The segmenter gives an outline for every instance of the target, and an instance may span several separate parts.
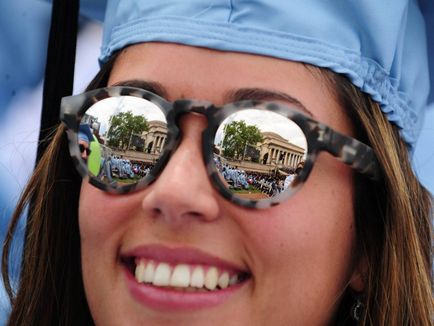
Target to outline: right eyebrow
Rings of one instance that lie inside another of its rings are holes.
[[[262,88],[241,88],[228,91],[224,96],[226,102],[236,102],[246,100],[272,101],[282,101],[290,104],[296,107],[305,113],[315,118],[315,116],[303,103],[296,98],[286,93]]]
[[[138,88],[148,91],[160,96],[161,97],[167,99],[168,95],[166,90],[163,85],[157,82],[152,81],[133,79],[135,80],[127,80],[118,82],[112,85],[113,86],[126,86]]]

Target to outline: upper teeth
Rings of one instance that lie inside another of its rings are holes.
[[[231,276],[229,271],[220,270],[216,267],[212,266],[206,268],[199,265],[194,266],[185,264],[180,264],[172,266],[164,262],[157,263],[151,260],[137,259],[136,262],[135,277],[138,283],[151,283],[155,286],[170,286],[182,288],[186,288],[190,287],[195,288],[205,288],[209,290],[214,290],[218,287],[223,289],[238,282],[238,277],[235,273]]]

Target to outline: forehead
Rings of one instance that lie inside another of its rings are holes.
[[[190,98],[207,100],[218,105],[224,104],[224,95],[229,92],[244,88],[259,88],[286,93],[297,99],[322,122],[326,123],[340,131],[351,134],[351,124],[343,109],[339,104],[325,79],[301,63],[294,62],[263,56],[231,52],[223,52],[202,48],[166,43],[144,43],[131,46],[123,50],[115,62],[109,81],[109,85],[132,79],[145,80],[160,83],[167,92],[167,99],[172,101],[181,98]]]

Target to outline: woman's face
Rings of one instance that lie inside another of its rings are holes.
[[[201,115],[189,114],[180,121],[184,139],[159,177],[148,189],[122,196],[110,195],[83,181],[80,198],[79,215],[84,286],[92,316],[98,325],[320,325],[330,322],[344,290],[349,284],[356,287],[360,284],[354,261],[355,235],[353,212],[353,185],[351,169],[328,154],[320,154],[308,180],[301,190],[289,200],[273,208],[254,210],[237,206],[223,199],[209,182],[201,151],[201,134],[207,123]],[[257,88],[286,93],[303,104],[314,118],[345,134],[352,135],[351,124],[330,89],[321,77],[301,64],[265,57],[236,53],[227,53],[172,44],[149,43],[132,46],[123,51],[116,62],[109,81],[110,85],[132,80],[141,80],[162,85],[164,97],[170,101],[181,98],[202,99],[221,105],[231,100],[229,95],[240,89]],[[201,284],[201,274],[212,283],[213,273],[224,279],[228,276],[236,282],[223,290],[199,290],[138,283],[134,276],[135,263],[152,261],[157,270],[152,281],[159,284],[176,271],[181,283],[190,278]]]

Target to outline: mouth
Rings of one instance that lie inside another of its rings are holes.
[[[169,249],[157,246],[152,246],[138,249],[126,255],[121,255],[121,262],[126,272],[128,285],[134,298],[144,305],[159,310],[191,310],[215,305],[224,302],[234,293],[238,292],[251,278],[251,273],[224,261],[194,249]]]
[[[164,288],[168,290],[188,292],[189,293],[200,292],[202,293],[214,291],[219,291],[242,284],[250,278],[250,273],[223,267],[203,264],[193,264],[185,263],[173,264],[169,262],[137,257],[129,257],[123,259],[124,264],[126,265],[129,271],[134,277],[137,283]]]

